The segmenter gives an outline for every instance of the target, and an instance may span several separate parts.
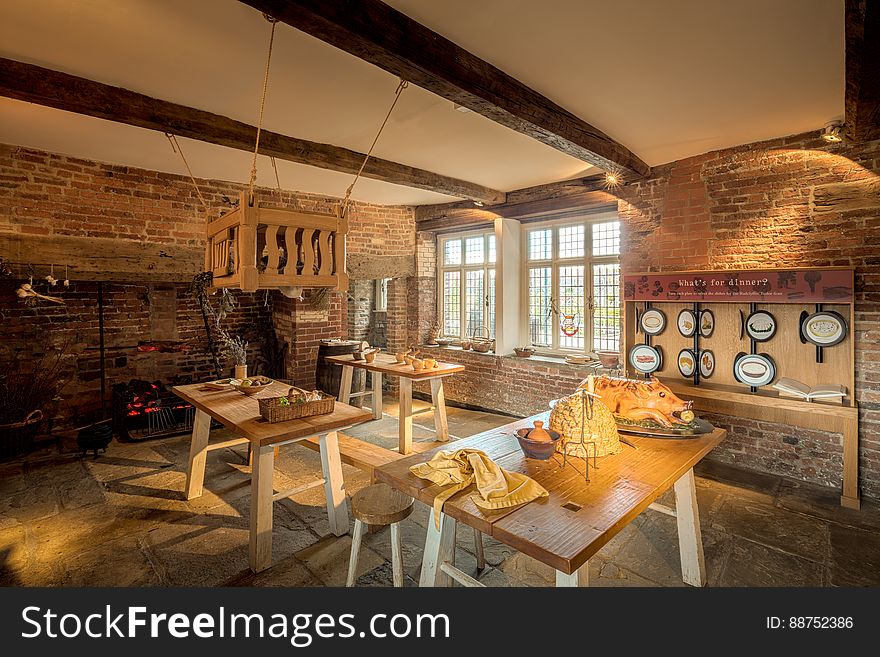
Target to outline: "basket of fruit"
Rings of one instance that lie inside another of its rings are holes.
[[[308,391],[291,386],[286,395],[258,399],[260,414],[267,422],[272,423],[330,413],[334,411],[335,398],[320,391]]]
[[[233,386],[238,390],[248,396],[256,394],[256,393],[267,389],[267,387],[273,383],[273,380],[264,376],[255,376],[251,377],[245,378]]]

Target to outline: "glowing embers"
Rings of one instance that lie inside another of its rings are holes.
[[[113,428],[121,440],[139,440],[177,435],[188,432],[193,428],[194,410],[191,405],[183,401],[161,383],[133,379],[128,383],[121,383],[113,386],[112,410]]]

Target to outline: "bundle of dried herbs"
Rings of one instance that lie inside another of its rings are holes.
[[[36,410],[47,411],[49,406],[59,398],[59,394],[70,377],[67,355],[69,345],[55,346],[48,344],[45,339],[40,339],[29,349],[8,350],[0,356],[0,425],[16,423],[22,421],[32,412]]]

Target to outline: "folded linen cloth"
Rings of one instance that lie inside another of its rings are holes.
[[[460,450],[438,452],[430,461],[410,467],[410,471],[417,476],[442,486],[450,486],[434,498],[434,511],[435,523],[438,529],[443,503],[453,495],[475,482],[478,493],[470,497],[478,507],[487,510],[493,510],[525,504],[536,499],[549,496],[548,492],[534,480],[524,474],[506,471],[499,466],[483,451],[474,449],[458,449]]]

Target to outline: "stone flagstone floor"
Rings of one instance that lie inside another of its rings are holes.
[[[322,491],[319,487],[274,505],[274,566],[256,576],[248,570],[249,471],[244,447],[209,452],[204,496],[187,502],[182,496],[189,440],[185,436],[137,443],[114,443],[96,460],[80,457],[73,442],[49,443],[22,460],[0,464],[0,586],[341,586],[345,581],[351,537],[334,537],[328,530]],[[772,476],[753,473],[706,461],[698,469],[697,490],[710,586],[880,586],[880,505],[866,500],[860,512],[839,508],[835,491]],[[590,560],[591,586],[682,586],[674,518],[647,510]],[[485,536],[487,568],[478,578],[488,586],[552,586],[553,570]],[[360,558],[358,586],[391,586],[389,529],[366,535]],[[275,473],[275,489],[289,488],[320,476],[319,454],[292,444],[281,449]],[[426,506],[417,503],[415,513],[401,525],[407,586],[417,583],[428,515]],[[450,408],[450,433],[461,438],[511,421],[509,417]],[[348,433],[391,448],[397,445],[396,403],[389,399],[384,419],[354,428]],[[459,527],[456,564],[468,573],[476,574],[472,529]],[[416,401],[415,441],[432,441],[432,417],[427,403]],[[343,466],[349,495],[370,482],[362,472]]]

